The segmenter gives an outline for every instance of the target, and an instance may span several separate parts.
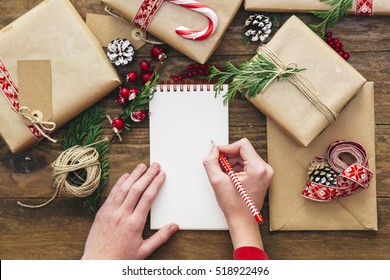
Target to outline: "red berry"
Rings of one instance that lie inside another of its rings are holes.
[[[330,45],[333,49],[334,45],[333,41],[332,41],[328,43],[329,45],[329,47]]]
[[[138,77],[137,73],[133,71],[131,71],[127,73],[126,78],[127,82],[134,83],[137,81]]]
[[[150,72],[145,72],[141,74],[141,81],[145,84],[149,81],[152,75],[152,73]]]
[[[346,60],[348,60],[350,56],[348,52],[344,52],[343,58]]]
[[[140,122],[144,120],[146,118],[147,114],[145,110],[139,110],[141,111],[136,111],[131,113],[131,119],[135,122]]]
[[[340,42],[338,38],[334,38],[333,41],[334,44],[336,44]]]
[[[124,99],[119,93],[116,98],[116,101],[118,105],[123,106],[125,105],[126,101],[125,97]]]
[[[150,62],[146,60],[142,60],[139,64],[139,67],[142,72],[148,72],[150,69]]]
[[[326,41],[329,45],[330,42],[332,42],[332,38],[328,37],[327,36]]]
[[[135,88],[130,88],[129,93],[130,91],[129,97],[128,95],[128,99],[129,101],[133,100],[139,95],[139,91]]]
[[[189,67],[187,67],[189,71],[192,71],[193,69],[193,65],[191,64],[189,65],[187,66]]]
[[[343,57],[345,53],[343,51],[339,51],[338,54]]]
[[[155,59],[160,59],[164,52],[163,52],[162,48],[158,47],[159,46],[154,46],[153,48],[152,46],[151,52],[151,56]]]
[[[325,36],[328,37],[332,37],[333,33],[329,31],[325,33]]]
[[[334,48],[337,52],[342,51],[342,44],[340,43],[338,43],[334,45]]]
[[[121,96],[125,99],[127,100],[129,96],[130,92],[129,88],[125,87],[123,88],[121,88],[119,92],[120,96]]]
[[[119,117],[112,120],[112,127],[115,133],[118,133],[122,131],[124,127],[124,122],[122,118]]]

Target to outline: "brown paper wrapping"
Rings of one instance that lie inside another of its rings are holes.
[[[288,13],[297,12],[309,12],[314,10],[319,11],[325,11],[330,9],[332,5],[324,3],[319,0],[271,0],[273,1],[265,0],[245,0],[245,10],[250,11],[273,12],[284,12]],[[373,0],[373,15],[390,15],[390,0]],[[352,7],[349,11],[350,14],[356,14],[356,0],[354,0]]]
[[[268,118],[267,123],[268,162],[274,169],[275,173],[269,191],[270,231],[283,230],[377,230],[376,176],[375,155],[375,127],[374,104],[374,86],[373,82],[367,82],[360,91],[345,108],[341,116],[320,135],[306,148],[301,147],[293,141],[273,122]],[[326,156],[328,145],[337,140],[350,140],[360,143],[366,148],[369,166],[374,175],[369,185],[368,189],[360,191],[352,195],[327,202],[318,202],[303,198],[301,194],[306,185],[307,173],[312,159],[317,156]]]
[[[96,37],[100,42],[102,46],[106,48],[113,40],[120,38],[124,39],[128,39],[132,44],[135,50],[140,49],[145,43],[141,38],[137,36],[137,32],[143,36],[144,36],[144,32],[138,28],[121,19],[119,19],[109,15],[87,14],[86,17],[86,23],[89,28]]]
[[[0,31],[0,56],[14,79],[18,84],[17,69],[18,60],[50,60],[52,75],[52,98],[53,116],[50,121],[55,122],[58,128],[109,93],[121,83],[115,70],[109,62],[98,41],[89,30],[77,12],[68,0],[47,0],[42,3]],[[0,90],[0,134],[9,148],[13,152],[23,151],[37,142],[25,125],[25,120],[13,111],[4,95]],[[30,108],[35,111],[40,108]]]
[[[198,13],[168,2],[163,3],[155,15],[147,31],[151,34],[190,58],[202,64],[206,62],[217,48],[222,40],[223,35],[233,19],[243,0],[202,0],[201,2],[207,5],[214,10],[218,17],[219,22],[217,31],[209,38],[201,41],[195,41],[182,38],[175,33],[175,29],[180,26],[184,26],[193,29],[201,30],[207,26],[208,22],[206,17]],[[105,4],[116,12],[120,14],[128,20],[131,21],[141,5],[142,0],[102,0]]]
[[[319,98],[334,112],[339,113],[342,109],[358,91],[366,81],[359,73],[301,21],[296,16],[292,16],[277,32],[267,46],[276,53],[285,64],[296,63],[299,68],[307,68],[301,72],[313,86]],[[324,116],[302,93],[299,89],[285,79],[274,80],[265,91],[248,100],[268,117],[275,121],[292,138],[301,145],[306,146],[330,124]]]

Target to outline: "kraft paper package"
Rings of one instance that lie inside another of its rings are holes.
[[[268,157],[269,164],[274,168],[275,173],[269,191],[270,231],[299,230],[378,230],[377,220],[375,142],[374,88],[374,82],[367,82],[359,92],[347,105],[338,119],[330,125],[307,147],[303,147],[297,144],[288,136],[271,120],[267,118],[267,135]],[[338,140],[353,141],[359,143],[366,149],[369,168],[374,175],[366,189],[345,197],[338,198],[328,202],[318,202],[302,197],[301,193],[305,189],[308,169],[313,158],[326,155],[329,144]]]
[[[0,32],[0,59],[14,82],[16,87],[20,87],[19,98],[16,102],[20,102],[19,107],[28,106],[31,110],[51,113],[44,113],[43,120],[55,123],[58,128],[98,101],[120,85],[120,80],[115,70],[108,60],[99,42],[90,31],[71,3],[67,0],[46,0],[4,28]],[[12,152],[20,152],[39,142],[28,127],[29,123],[13,109],[12,103],[16,100],[7,99],[6,94],[0,90],[0,132],[3,139]],[[45,90],[35,90],[31,85],[39,85],[43,81],[46,86]],[[42,66],[43,71],[33,71],[37,64]],[[0,81],[5,79],[3,70],[0,74]],[[29,90],[23,90],[25,84],[30,85]],[[10,90],[15,87],[8,87],[3,90]],[[31,97],[25,103],[25,96]],[[42,96],[44,91],[47,96]]]
[[[284,12],[288,13],[297,12],[323,11],[329,10],[332,6],[332,5],[322,2],[319,0],[254,0],[245,0],[245,10],[249,11],[274,12]],[[373,15],[390,15],[390,1],[386,0],[353,0],[352,8],[348,10],[349,14],[354,14],[359,13],[359,9],[362,14],[365,14],[365,10],[371,10]],[[368,8],[364,7],[367,3]]]
[[[286,65],[295,65],[299,68],[306,68],[296,76],[304,83],[315,92],[314,94],[329,108],[338,115],[342,115],[342,109],[356,94],[366,81],[364,77],[330,47],[304,23],[297,16],[292,16],[278,31],[266,46],[277,55],[280,60]],[[302,146],[308,146],[330,123],[323,113],[312,104],[299,88],[285,78],[271,82],[266,90],[249,99],[256,107],[277,124],[293,139]]]
[[[175,33],[175,29],[181,25],[190,29],[201,30],[208,26],[208,20],[204,15],[177,5],[164,1],[154,16],[147,30],[151,34],[159,39],[195,61],[203,64],[207,61],[217,48],[222,40],[224,34],[237,12],[243,0],[201,0],[200,2],[209,6],[216,14],[218,18],[218,26],[216,32],[210,37],[204,40],[194,40],[184,39]],[[144,0],[103,0],[102,2],[116,14],[120,15],[131,22]]]

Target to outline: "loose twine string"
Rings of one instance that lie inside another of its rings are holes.
[[[292,74],[287,77],[288,81],[297,87],[314,106],[324,115],[327,120],[331,123],[335,121],[337,117],[337,113],[331,109],[319,98],[315,88],[311,81],[304,75],[300,73],[296,73],[292,72],[297,68],[297,65],[293,63],[286,65],[270,48],[265,45],[262,45],[256,50],[279,69],[275,73],[275,75],[266,85],[263,89],[262,92],[276,79],[284,74]]]
[[[60,194],[67,197],[85,197],[93,193],[99,185],[101,175],[101,171],[98,152],[95,148],[91,147],[102,142],[108,142],[108,137],[101,140],[86,146],[81,146],[77,145],[68,149],[61,153],[59,157],[51,165],[53,169],[52,174],[54,181],[53,188],[55,188],[55,194],[47,202],[37,205],[32,205],[24,204],[18,201],[17,204],[27,208],[40,208],[50,203]],[[69,175],[72,174],[73,178]]]

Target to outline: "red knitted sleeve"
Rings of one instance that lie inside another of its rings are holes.
[[[261,249],[256,247],[250,246],[243,246],[245,247],[240,247],[235,250],[233,254],[233,260],[268,260],[269,258],[267,254]]]

